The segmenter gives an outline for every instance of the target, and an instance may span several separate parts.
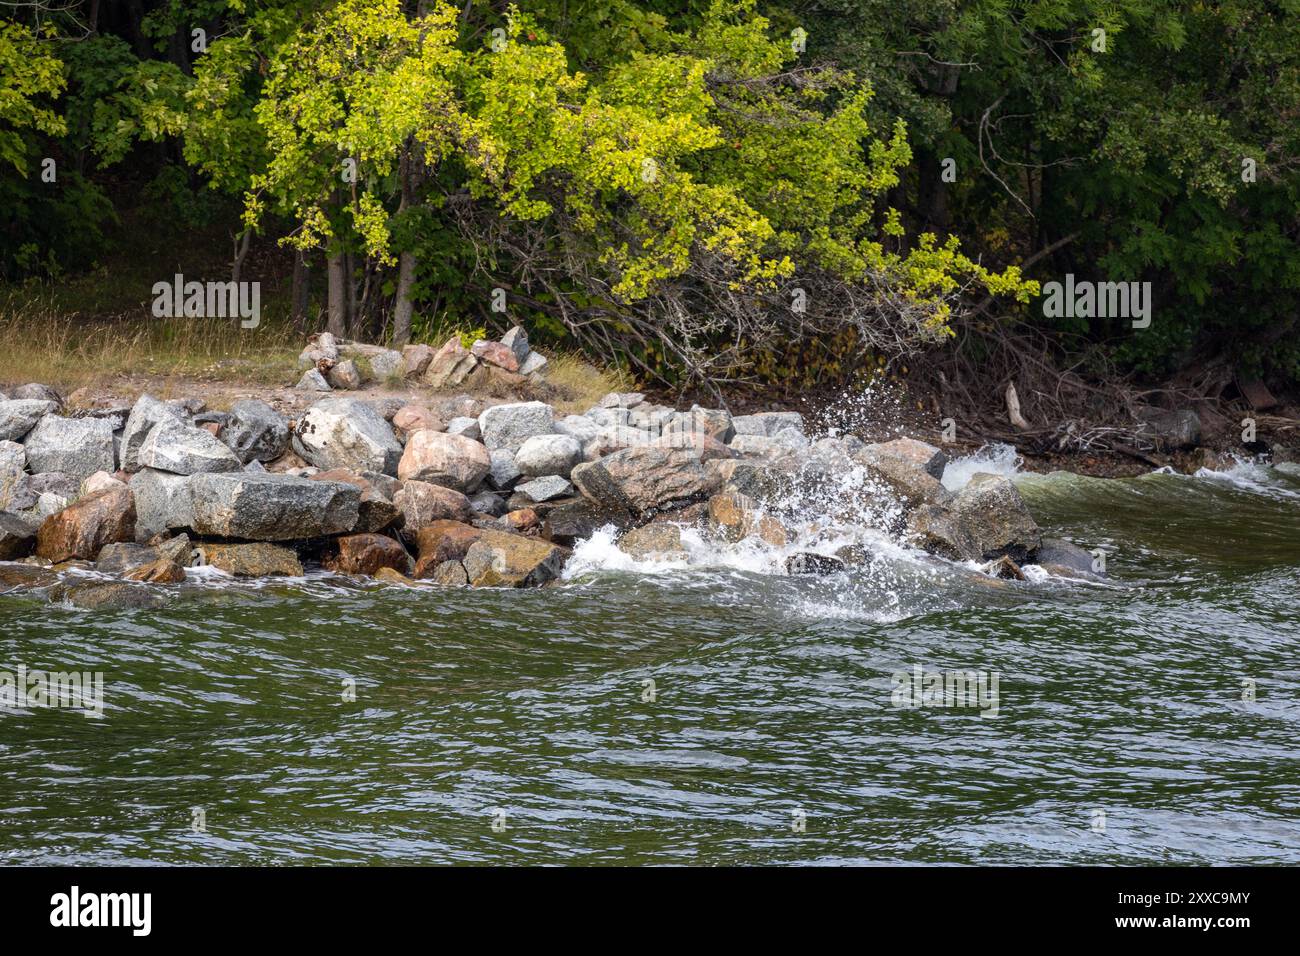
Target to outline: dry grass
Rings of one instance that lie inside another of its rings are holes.
[[[545,372],[545,385],[552,394],[546,400],[554,404],[559,414],[580,414],[597,404],[600,399],[610,392],[629,390],[635,386],[632,379],[623,369],[607,369],[594,366],[584,359],[574,354],[558,354],[551,357]]]
[[[243,329],[237,320],[128,318],[94,319],[60,311],[51,301],[14,293],[0,303],[0,383],[14,385],[37,381],[68,391],[84,386],[97,386],[124,374],[262,383],[281,383],[300,347],[299,336],[290,328],[264,323],[255,329]]]

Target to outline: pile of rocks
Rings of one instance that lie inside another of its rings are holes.
[[[526,333],[521,327],[514,327],[498,341],[478,340],[466,349],[459,336],[453,336],[439,350],[425,344],[407,345],[400,350],[340,340],[326,331],[311,336],[297,363],[304,372],[296,387],[308,391],[355,390],[371,383],[395,383],[414,382],[438,389],[463,387],[475,391],[493,384],[512,386],[541,382],[549,361],[530,347]]]
[[[620,547],[642,557],[681,555],[681,530],[692,525],[726,542],[754,536],[778,548],[795,541],[798,505],[814,489],[830,487],[832,507],[887,503],[880,521],[927,550],[954,559],[998,562],[995,572],[1013,576],[1045,546],[1041,535],[1010,480],[981,475],[955,495],[939,483],[946,458],[939,449],[907,438],[869,446],[850,436],[809,440],[799,414],[780,411],[741,416],[697,406],[685,411],[650,403],[639,393],[612,393],[584,414],[562,416],[540,401],[493,404],[464,394],[423,405],[323,396],[293,422],[257,399],[237,402],[226,412],[205,411],[201,403],[141,396],[133,405],[64,417],[57,393],[31,385],[0,404],[0,559],[47,568],[83,566],[137,581],[183,581],[185,567],[202,563],[235,575],[301,575],[304,561],[317,561],[334,571],[403,582],[424,579],[447,585],[525,587],[545,584],[559,576],[573,544],[609,523],[623,530]],[[792,572],[827,572],[856,559],[853,554],[794,553],[787,564]],[[450,342],[423,367],[447,370]],[[1079,560],[1056,549],[1056,561]]]

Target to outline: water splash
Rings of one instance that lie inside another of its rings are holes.
[[[1004,443],[994,443],[982,447],[972,454],[954,459],[947,464],[941,480],[944,487],[953,492],[959,491],[966,486],[975,474],[986,473],[1012,478],[1020,474],[1023,460],[1012,445]]]

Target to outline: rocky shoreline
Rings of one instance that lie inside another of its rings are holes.
[[[205,410],[201,402],[140,395],[132,405],[65,416],[56,391],[33,383],[0,400],[0,588],[49,586],[57,572],[72,569],[98,572],[93,583],[53,589],[54,597],[89,606],[148,603],[132,583],[181,583],[190,567],[205,566],[236,577],[299,576],[310,566],[394,583],[473,587],[535,587],[557,580],[575,544],[612,525],[622,550],[641,560],[678,559],[686,530],[722,542],[754,541],[783,552],[786,573],[825,574],[870,559],[870,548],[831,529],[868,528],[947,560],[982,563],[989,576],[1023,579],[1022,563],[1053,565],[1075,575],[1091,575],[1091,555],[1065,542],[1045,540],[1011,480],[980,474],[955,493],[940,484],[947,456],[933,445],[905,437],[869,445],[851,435],[810,436],[797,412],[738,415],[698,406],[682,410],[650,402],[640,393],[611,393],[583,414],[561,416],[542,401],[510,401],[430,394],[428,402],[377,401],[329,394],[292,421],[261,400],[240,400],[223,412]],[[414,375],[464,383],[476,371],[528,367],[531,353],[521,329],[466,350],[457,339],[416,358]],[[303,359],[323,379],[339,367],[336,344],[317,335]]]

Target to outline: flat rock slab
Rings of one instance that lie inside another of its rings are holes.
[[[259,541],[283,541],[332,535],[350,532],[358,523],[361,491],[346,482],[322,481],[277,474],[244,472],[195,475],[189,479],[193,517],[191,526],[199,534]]]

